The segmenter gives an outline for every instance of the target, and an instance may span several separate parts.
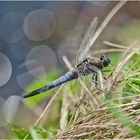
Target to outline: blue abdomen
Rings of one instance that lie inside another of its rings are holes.
[[[44,86],[39,89],[33,91],[27,95],[24,96],[24,98],[30,97],[41,93],[48,90],[60,85],[68,81],[78,78],[78,74],[76,70],[72,70],[68,72],[63,76],[62,76],[59,78]]]

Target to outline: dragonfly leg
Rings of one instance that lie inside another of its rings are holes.
[[[100,92],[104,92],[103,91],[100,87],[98,81],[98,76],[96,72],[95,74],[93,74],[92,78],[92,82],[96,84],[95,85],[96,89],[100,91]]]
[[[100,92],[107,93],[106,91],[103,91],[99,85],[98,81],[98,77],[97,73],[94,73],[92,77],[92,82],[96,84],[95,85],[96,89],[100,91]]]
[[[101,70],[102,75],[105,81],[106,80],[108,79],[108,76],[107,78]]]
[[[99,82],[98,84],[98,78],[97,73],[94,73],[92,77],[92,82],[95,83],[96,88],[98,89]]]

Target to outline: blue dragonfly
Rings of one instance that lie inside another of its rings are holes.
[[[46,91],[56,87],[62,84],[67,82],[79,78],[77,77],[85,76],[91,74],[93,75],[93,81],[97,88],[97,81],[98,71],[100,71],[103,76],[104,79],[106,79],[102,71],[103,68],[108,66],[110,64],[110,60],[107,56],[103,55],[97,60],[90,58],[86,58],[90,48],[91,48],[92,45],[88,44],[89,43],[89,39],[93,36],[96,30],[97,22],[98,24],[98,19],[96,18],[94,18],[91,23],[83,40],[81,43],[79,50],[77,54],[76,63],[76,65],[74,69],[69,71],[64,75],[53,81],[40,88],[33,91],[28,94],[23,96],[25,98],[26,98],[40,94]]]

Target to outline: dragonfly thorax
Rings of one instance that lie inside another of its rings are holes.
[[[85,59],[81,62],[81,63],[77,65],[78,75],[84,76],[89,74],[93,73],[94,70],[92,69],[91,71],[91,68],[96,67],[97,67],[98,63],[99,62],[94,59],[88,58],[87,58]]]
[[[98,60],[93,59],[91,58],[87,58],[83,60],[80,64],[78,64],[76,69],[78,70],[78,74],[83,76],[93,73],[97,71],[97,69],[100,70],[104,69],[103,68],[108,66],[110,62],[110,59],[104,55],[101,55],[100,59]]]

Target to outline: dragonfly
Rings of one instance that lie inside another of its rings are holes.
[[[89,39],[93,37],[96,30],[97,25],[98,21],[98,19],[96,16],[92,21],[87,31],[85,36],[82,41],[78,52],[77,55],[75,68],[69,71],[62,76],[55,80],[38,89],[35,90],[26,95],[23,96],[23,98],[26,98],[34,96],[42,93],[46,91],[56,87],[62,84],[75,79],[79,78],[79,77],[88,75],[92,74],[93,80],[92,80],[95,84],[97,88],[97,81],[98,71],[100,71],[104,79],[106,79],[106,78],[103,73],[102,69],[110,64],[111,61],[110,60],[106,55],[102,54],[99,59],[96,60],[92,58],[86,58],[87,55],[92,45],[88,44],[89,43]]]

